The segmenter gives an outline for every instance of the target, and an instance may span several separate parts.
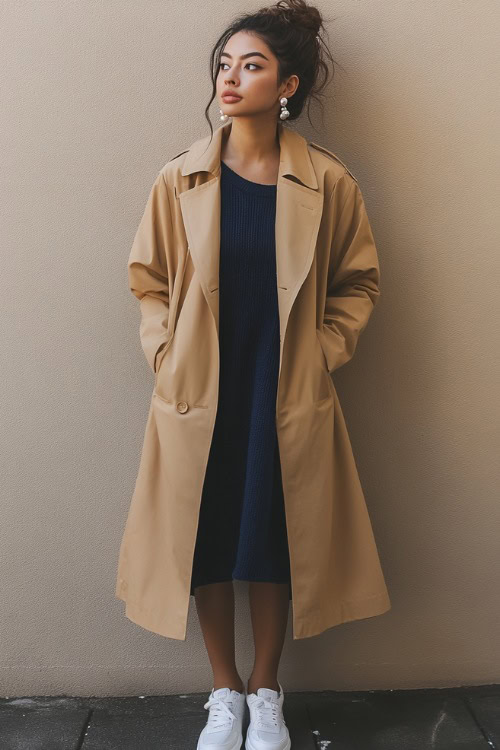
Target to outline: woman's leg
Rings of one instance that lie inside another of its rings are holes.
[[[289,583],[282,584],[258,582],[249,582],[249,598],[255,647],[255,653],[253,670],[248,681],[247,693],[257,692],[260,687],[266,687],[275,690],[279,690],[277,675],[282,651],[287,624],[289,607]]]
[[[233,581],[209,584],[194,587],[194,595],[200,624],[213,673],[213,688],[229,687],[239,692],[244,692],[244,684],[238,673],[235,661],[235,643],[234,628],[235,606]]]

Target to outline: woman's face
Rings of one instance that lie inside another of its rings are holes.
[[[269,48],[259,37],[243,31],[234,34],[227,42],[220,56],[220,64],[216,81],[216,89],[220,108],[226,114],[232,117],[258,115],[266,113],[277,117],[281,107],[279,101],[282,96],[290,96],[295,89],[298,82],[297,76],[293,76],[278,89],[277,85],[278,61]],[[241,98],[237,100],[224,100],[223,95],[225,89],[231,89]]]

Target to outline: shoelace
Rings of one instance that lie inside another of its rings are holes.
[[[225,727],[228,723],[236,718],[235,714],[230,709],[224,700],[212,696],[204,705],[204,709],[209,709],[209,716],[207,724],[213,729]]]
[[[252,704],[252,709],[257,709],[257,719],[256,723],[259,728],[272,731],[278,728],[278,715],[280,708],[278,704],[268,699],[259,697],[259,700]]]

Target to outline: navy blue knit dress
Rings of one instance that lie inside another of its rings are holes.
[[[276,277],[275,226],[277,186],[248,181],[221,162],[221,208],[219,282],[219,336],[220,364],[218,406],[202,495],[190,590],[192,596],[196,586],[235,579],[289,584],[289,599],[292,599],[288,544],[275,413],[278,380],[280,335]]]

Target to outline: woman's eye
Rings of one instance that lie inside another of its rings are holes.
[[[252,65],[256,68],[259,69],[261,66],[258,65],[253,63],[247,63],[247,65]],[[224,65],[227,65],[227,63],[221,62],[219,65],[219,69],[222,69]]]

